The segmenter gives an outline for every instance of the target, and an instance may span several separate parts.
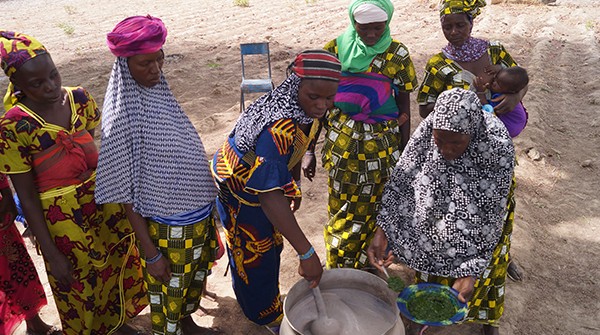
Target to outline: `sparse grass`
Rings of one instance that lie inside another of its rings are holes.
[[[235,6],[244,7],[249,7],[249,0],[234,0],[233,2]]]
[[[208,67],[212,69],[213,69],[217,68],[221,66],[222,65],[218,63],[213,61],[209,61],[207,64]]]
[[[70,36],[71,35],[73,34],[75,30],[74,27],[73,27],[67,23],[63,22],[57,24],[57,27],[61,28],[65,34]]]
[[[591,20],[587,20],[585,24],[586,29],[589,30],[594,30],[595,26],[595,23]]]
[[[77,14],[77,11],[75,7],[70,5],[65,5],[64,8],[67,13],[67,14],[72,15]]]

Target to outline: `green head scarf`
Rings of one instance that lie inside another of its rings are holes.
[[[449,14],[455,14],[464,13],[468,15],[473,19],[480,14],[481,8],[486,6],[485,0],[440,0],[440,16],[442,17]]]
[[[338,57],[342,65],[342,71],[347,71],[356,73],[366,71],[369,67],[373,59],[376,55],[386,51],[392,41],[389,26],[393,13],[394,9],[393,5],[390,0],[354,0],[349,8],[350,24],[344,33],[337,38],[338,53]],[[373,4],[385,11],[388,17],[386,24],[385,30],[378,42],[372,46],[366,46],[359,36],[355,28],[355,22],[353,14],[356,8],[363,4]]]

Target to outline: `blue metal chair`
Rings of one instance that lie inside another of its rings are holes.
[[[240,87],[241,92],[240,105],[240,111],[245,110],[245,101],[244,97],[245,93],[255,93],[268,92],[275,88],[272,80],[269,47],[268,42],[262,42],[260,43],[248,43],[240,44],[242,75],[242,81]],[[262,55],[266,60],[268,71],[268,78],[246,78],[246,65],[244,60],[247,55]]]

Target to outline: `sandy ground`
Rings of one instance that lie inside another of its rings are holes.
[[[537,1],[500,1],[487,7],[475,23],[474,36],[500,40],[519,63],[528,69],[531,77],[530,89],[524,101],[530,115],[528,127],[515,141],[519,158],[516,225],[512,253],[525,272],[524,282],[508,282],[505,314],[502,320],[502,334],[600,334],[600,199],[597,192],[600,187],[600,160],[598,147],[600,143],[600,0],[558,0],[550,6],[531,4]],[[232,0],[198,1],[169,0],[165,1],[79,1],[1,0],[0,28],[28,33],[42,41],[51,52],[61,72],[64,85],[81,85],[88,88],[101,105],[113,59],[105,46],[105,35],[120,20],[130,15],[151,14],[162,18],[170,30],[165,48],[167,59],[164,70],[176,96],[200,133],[209,153],[213,153],[229,131],[238,115],[240,68],[238,44],[243,42],[270,41],[274,80],[281,82],[287,64],[297,52],[309,48],[319,48],[342,32],[348,23],[347,0],[279,0],[249,0],[250,7],[235,7]],[[396,12],[391,24],[392,35],[408,46],[421,81],[426,60],[445,44],[433,0],[395,0]],[[202,303],[208,314],[198,312],[195,317],[201,325],[218,327],[226,334],[266,334],[265,330],[250,323],[241,315],[230,286],[230,279],[223,276],[226,260],[221,260],[210,278],[208,289],[218,294],[216,301],[206,300]],[[313,182],[304,181],[305,197],[297,218],[319,253],[323,251],[322,225],[326,222],[325,177],[321,169]],[[281,290],[286,293],[298,279],[296,254],[288,246],[283,255]],[[465,325],[430,330],[430,334],[480,334],[477,326]],[[52,302],[41,313],[48,322],[60,324]],[[148,330],[150,313],[146,309],[133,323]],[[413,128],[420,122],[413,93]],[[46,274],[39,257],[35,256],[42,278]],[[408,276],[399,266],[392,266],[392,272]],[[23,325],[15,334],[25,334]]]

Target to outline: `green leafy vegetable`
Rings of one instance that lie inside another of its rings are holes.
[[[408,310],[415,319],[424,320],[432,322],[437,322],[447,320],[456,314],[457,308],[448,295],[433,292],[419,292],[407,301],[407,306]]]
[[[390,289],[396,292],[400,292],[405,288],[405,284],[403,280],[399,277],[394,276],[390,276],[387,280],[388,286]]]

